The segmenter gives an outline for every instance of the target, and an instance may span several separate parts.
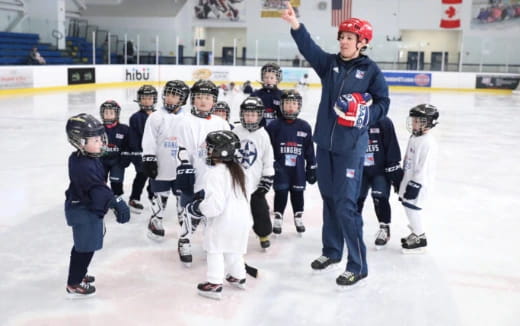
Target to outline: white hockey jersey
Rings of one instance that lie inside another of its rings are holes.
[[[213,131],[222,130],[230,130],[230,126],[228,122],[216,115],[211,115],[208,119],[197,117],[188,112],[180,125],[178,134],[179,140],[179,145],[185,148],[189,154],[189,159],[195,170],[196,177],[195,180],[194,191],[197,192],[203,189],[202,182],[204,174],[208,166],[206,162],[207,153],[205,140],[208,133]]]
[[[269,135],[266,130],[262,127],[252,132],[249,131],[241,125],[237,125],[232,131],[239,137],[241,145],[239,152],[239,161],[243,167],[246,174],[249,195],[256,190],[262,176],[274,176],[275,172],[273,167],[274,161],[274,155]]]
[[[218,164],[214,166],[208,166],[203,177],[203,185],[205,196],[199,207],[200,211],[207,219],[207,223],[204,234],[203,247],[209,253],[246,253],[249,233],[253,223],[250,206],[248,200],[239,187],[234,189],[230,172],[224,164]]]
[[[435,175],[435,171],[437,156],[437,143],[431,134],[428,133],[421,136],[411,136],[409,140],[403,163],[404,176],[399,189],[399,196],[402,201],[415,206],[419,208],[423,208],[427,201],[428,196],[432,189]],[[421,186],[419,193],[416,199],[412,200],[408,200],[403,197],[406,191],[407,185],[410,180],[420,184]]]
[[[149,116],[145,125],[142,141],[143,155],[157,155],[158,174],[156,180],[172,181],[176,179],[176,170],[178,163],[177,153],[179,148],[178,139],[178,127],[182,122],[186,116],[182,109],[175,114],[167,112],[164,108],[160,108]]]

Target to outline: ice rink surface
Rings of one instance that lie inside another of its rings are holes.
[[[433,132],[439,144],[436,190],[424,221],[428,242],[427,254],[421,255],[402,255],[399,238],[408,234],[406,215],[394,194],[390,197],[393,210],[392,237],[386,250],[376,251],[373,244],[378,225],[371,203],[368,199],[364,212],[364,235],[368,252],[369,275],[363,285],[343,292],[336,290],[335,279],[345,266],[345,259],[337,271],[316,275],[311,272],[310,262],[321,254],[321,202],[317,184],[307,188],[304,219],[308,230],[301,239],[297,236],[293,225],[291,205],[286,209],[282,236],[272,239],[272,247],[265,253],[260,250],[258,240],[251,231],[247,261],[261,270],[259,279],[248,278],[246,292],[224,285],[223,300],[218,302],[197,295],[196,284],[205,280],[205,258],[200,230],[194,240],[194,262],[191,270],[182,266],[177,255],[178,226],[171,203],[165,220],[166,240],[160,244],[146,238],[146,226],[150,213],[145,195],[141,200],[148,206],[142,215],[134,215],[128,224],[118,225],[110,212],[105,218],[107,230],[103,249],[95,254],[88,273],[96,276],[97,295],[90,299],[68,300],[65,291],[72,232],[65,222],[63,208],[64,192],[68,185],[67,159],[72,149],[65,137],[65,124],[68,117],[85,111],[99,117],[98,106],[106,99],[116,99],[123,108],[121,121],[127,124],[130,115],[138,109],[134,101],[137,88],[60,92],[0,98],[0,205],[0,325],[299,325],[487,325],[520,326],[520,252],[516,247],[520,230],[519,196],[520,172],[520,97],[482,93],[425,91],[391,92],[390,116],[394,123],[403,153],[409,135],[404,124],[409,108],[419,103],[432,103],[440,109],[440,122]],[[320,94],[320,89],[304,90],[303,118],[313,125]],[[232,107],[232,119],[237,120],[242,94],[236,93],[226,96]],[[135,172],[132,166],[125,171],[125,197],[129,194]]]

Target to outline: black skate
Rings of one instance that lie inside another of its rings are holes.
[[[303,212],[296,212],[294,216],[294,222],[296,229],[297,232],[301,237],[303,232],[304,233],[306,229],[303,223],[303,219],[302,216]]]
[[[89,275],[85,275],[82,280],[83,283],[89,283],[91,284],[95,282],[95,276]]]
[[[180,238],[178,242],[178,251],[181,262],[187,267],[191,267],[192,262],[191,245],[190,240],[186,238]]]
[[[367,277],[367,274],[356,274],[349,271],[344,271],[341,275],[337,277],[336,282],[339,287],[340,285],[340,289],[346,289],[352,286],[357,283],[361,280]]]
[[[66,290],[68,294],[68,297],[73,299],[78,298],[86,298],[95,295],[96,288],[88,283],[82,282],[82,283],[74,285],[67,285]]]
[[[246,279],[238,279],[228,274],[226,277],[226,281],[231,285],[237,288],[241,289],[245,289],[245,287]]]
[[[337,259],[332,259],[328,257],[322,255],[315,260],[311,263],[311,267],[314,271],[319,272],[331,269],[337,265],[341,260],[341,259],[335,260]]]
[[[380,228],[376,235],[375,243],[377,251],[378,250],[384,248],[387,244],[390,238],[390,228],[389,224],[384,223],[380,223]]]
[[[260,237],[260,244],[261,248],[265,250],[270,247],[270,241],[268,236],[264,236],[266,237]]]
[[[222,284],[214,284],[207,282],[203,283],[199,283],[197,287],[199,295],[213,299],[220,300],[222,297]]]
[[[148,228],[148,237],[154,240],[162,241],[164,239],[165,235],[165,231],[162,224],[162,218],[156,216],[152,216],[149,221]]]
[[[420,235],[417,235],[413,233],[411,233],[405,240],[402,244],[402,252],[405,254],[417,254],[424,253],[427,246],[427,240],[424,233]]]
[[[276,235],[280,235],[282,232],[283,216],[279,212],[275,212],[275,214],[273,222],[273,233]]]
[[[144,207],[138,200],[132,199],[128,202],[128,204],[132,213],[137,214],[141,214],[144,209]]]

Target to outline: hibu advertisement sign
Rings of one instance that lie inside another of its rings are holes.
[[[146,67],[134,67],[130,68],[126,68],[125,71],[125,80],[128,81],[147,81],[152,80],[151,75],[151,69]]]

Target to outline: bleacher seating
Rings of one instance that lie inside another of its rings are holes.
[[[64,56],[62,52],[55,50],[48,44],[39,44],[39,34],[23,33],[0,32],[0,65],[22,65],[27,64],[30,52],[33,47],[37,47],[41,55],[46,60],[47,64],[73,64],[74,62],[72,58]]]

